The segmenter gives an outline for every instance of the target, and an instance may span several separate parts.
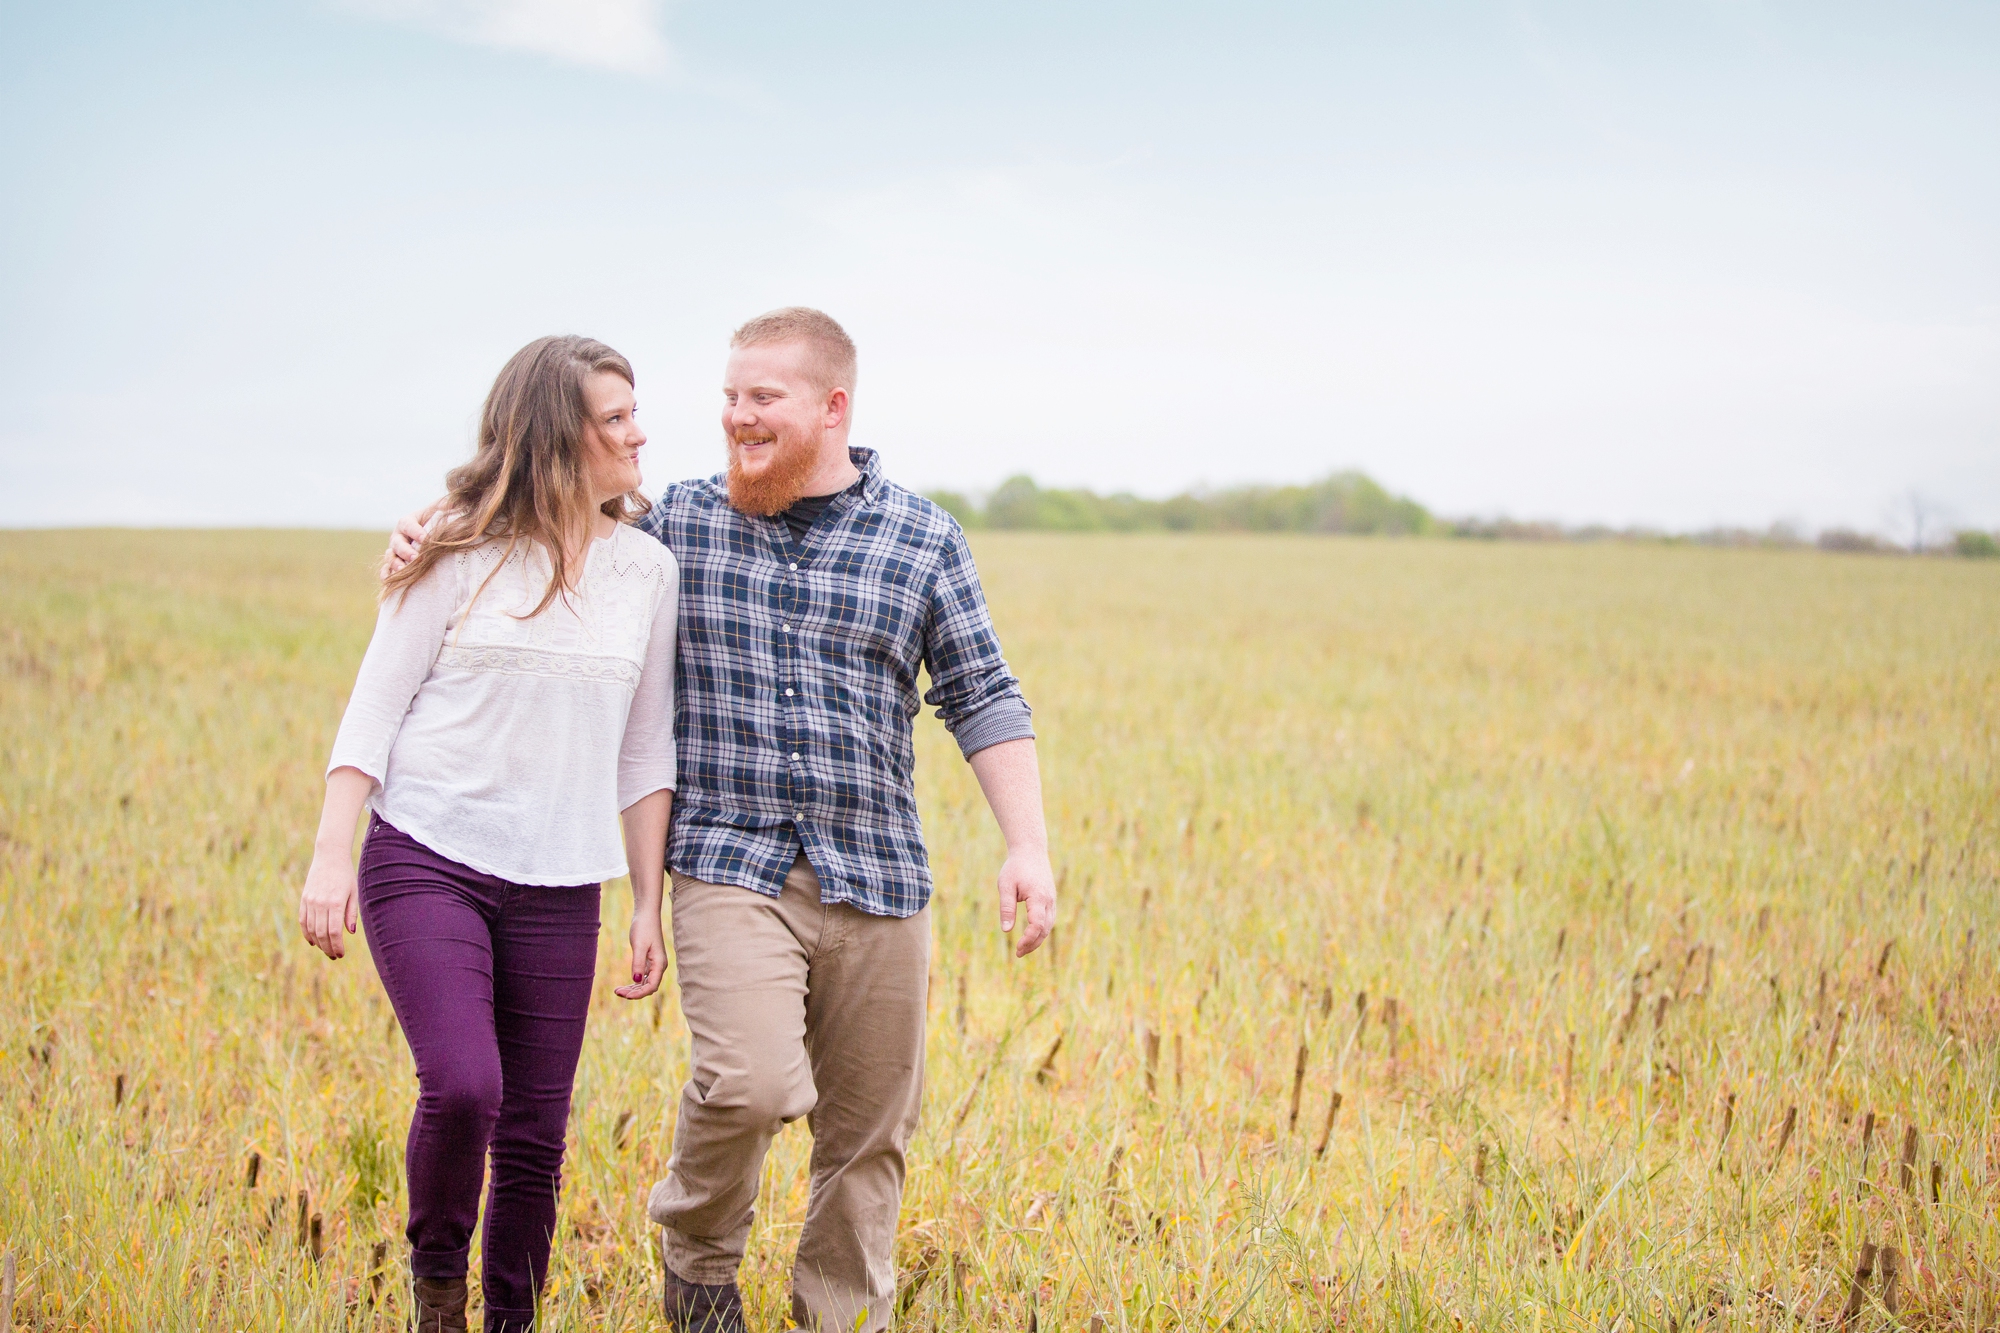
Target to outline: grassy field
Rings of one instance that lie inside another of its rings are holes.
[[[938,881],[927,1109],[904,1210],[905,1327],[1025,1330],[1277,1328],[1707,1329],[1830,1325],[1856,1300],[1855,1326],[1981,1329],[2000,1323],[2000,901],[2000,567],[1980,563],[1630,546],[1533,546],[1379,540],[986,535],[976,546],[1004,641],[1037,709],[1064,916],[1052,948],[1016,963],[992,924],[999,846],[967,771],[934,719],[919,721],[919,782]],[[19,1259],[13,1321],[31,1329],[391,1329],[402,1311],[400,1146],[415,1079],[365,954],[332,965],[301,944],[292,920],[332,734],[372,619],[372,534],[0,533],[0,1244]],[[657,1327],[657,1267],[642,1198],[661,1168],[687,1048],[674,1003],[617,1001],[625,893],[608,891],[599,988],[578,1088],[549,1328]],[[774,1152],[745,1279],[758,1330],[782,1328],[786,1260],[802,1216],[807,1136],[797,1125]]]

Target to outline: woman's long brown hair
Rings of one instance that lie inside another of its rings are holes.
[[[604,343],[574,335],[541,338],[521,349],[504,366],[484,403],[475,457],[447,474],[447,495],[439,509],[446,515],[424,539],[415,560],[383,578],[382,596],[405,594],[439,561],[500,537],[508,542],[501,564],[524,542],[541,545],[551,560],[552,577],[541,601],[525,618],[533,617],[575,587],[594,514],[601,512],[620,522],[631,522],[647,510],[646,497],[632,491],[593,507],[588,480],[588,451],[598,446],[585,395],[585,383],[593,372],[612,372],[634,385],[630,362]]]

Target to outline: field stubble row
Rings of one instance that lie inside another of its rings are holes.
[[[1051,948],[1016,963],[991,924],[998,846],[969,775],[933,720],[919,722],[919,784],[937,876],[928,1099],[899,1241],[906,1325],[945,1328],[1603,1328],[1776,1327],[1797,1321],[1986,1329],[2000,1319],[1994,883],[2000,872],[2000,570],[1807,554],[1265,538],[991,536],[977,548],[1003,639],[1037,709],[1064,916]],[[415,1088],[406,1053],[364,954],[334,966],[304,949],[291,922],[328,745],[372,616],[368,535],[254,533],[0,535],[0,1036],[0,1239],[20,1260],[14,1319],[34,1328],[391,1328],[400,1312],[400,1135]],[[578,1087],[558,1258],[546,1297],[551,1327],[650,1327],[658,1273],[641,1201],[664,1158],[687,1051],[672,998],[629,1006],[609,994],[622,964],[622,886],[608,892],[598,996]],[[745,1276],[756,1327],[779,1327],[810,1148],[802,1126],[775,1149]]]

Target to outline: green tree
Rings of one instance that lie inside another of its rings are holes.
[[[2000,544],[1992,534],[1973,528],[1956,532],[1953,551],[1960,556],[1974,558],[2000,558]]]
[[[1197,530],[1425,535],[1445,530],[1418,502],[1391,493],[1363,473],[1348,470],[1307,485],[1240,487],[1211,492],[1186,492],[1163,501],[1146,499],[1124,491],[1102,496],[1088,489],[1044,489],[1026,474],[1007,478],[981,508],[957,492],[937,492],[932,497],[967,526],[1017,530],[1097,531]]]

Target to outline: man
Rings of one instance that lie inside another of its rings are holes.
[[[931,882],[914,798],[912,733],[920,665],[932,679],[923,699],[936,709],[972,766],[1008,846],[998,880],[1002,931],[1021,925],[1016,955],[1032,952],[1052,929],[1055,906],[1030,713],[1001,655],[963,532],[939,507],[884,479],[874,452],[849,446],[856,350],[839,324],[819,311],[789,307],[755,318],[734,333],[724,383],[725,475],[671,485],[641,525],[673,550],[681,569],[676,724],[680,774],[668,851],[673,936],[693,1052],[667,1175],[650,1193],[649,1215],[663,1227],[666,1308],[671,1328],[731,1333],[744,1327],[737,1282],[766,1149],[781,1125],[805,1115],[813,1136],[810,1199],[793,1269],[793,1320],[824,1332],[883,1329],[893,1312],[893,1240],[923,1072]]]

